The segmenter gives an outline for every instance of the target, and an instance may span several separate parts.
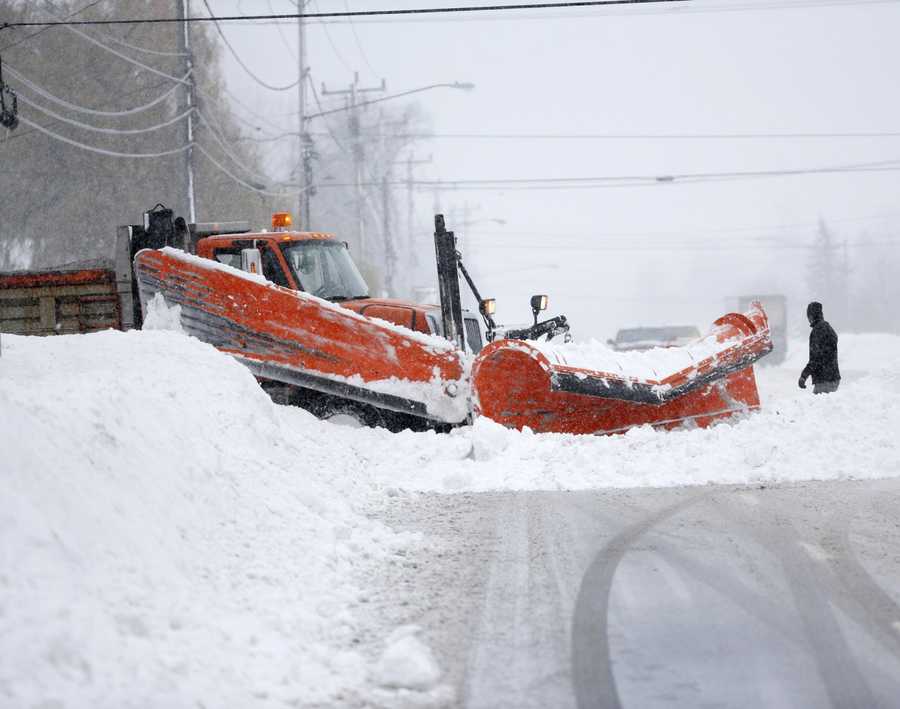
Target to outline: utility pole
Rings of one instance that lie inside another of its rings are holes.
[[[192,71],[193,66],[190,43],[190,22],[186,21],[190,18],[190,0],[176,0],[176,7],[177,15],[182,21],[177,36],[178,51],[184,55],[183,72],[186,76],[183,92],[184,96],[183,103],[184,110],[189,111],[185,124],[184,137],[185,144],[192,146],[194,139],[193,114],[194,96],[193,97],[194,79]],[[188,216],[187,223],[196,223],[196,217],[194,183],[193,147],[189,147],[183,154],[184,158],[184,184]]]
[[[358,106],[360,94],[386,91],[386,82],[383,78],[380,86],[363,88],[359,86],[359,74],[355,71],[353,83],[346,89],[329,91],[323,82],[322,89],[322,95],[344,95],[348,97],[349,119],[349,125],[352,141],[352,152],[354,171],[355,206],[357,226],[357,236],[360,252],[365,260],[368,256],[365,230],[363,180],[364,153],[361,138],[360,123]]]
[[[298,3],[298,101],[298,134],[300,146],[299,154],[300,158],[298,210],[297,221],[298,229],[302,231],[311,229],[311,218],[310,209],[312,166],[312,149],[306,127],[306,56],[305,24],[303,14],[305,10],[306,1]]]
[[[390,187],[391,169],[389,164],[383,175],[381,187],[384,243],[385,253],[385,288],[389,297],[395,297],[397,294],[395,280],[396,260],[397,256],[391,226],[391,210]]]

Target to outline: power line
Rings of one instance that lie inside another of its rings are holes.
[[[351,24],[354,18],[364,20],[367,24],[389,21],[421,21],[414,15],[434,16],[442,14],[452,15],[441,21],[491,21],[504,19],[487,13],[509,10],[517,11],[588,8],[601,11],[605,5],[613,9],[627,9],[629,16],[657,14],[670,10],[648,9],[649,5],[685,4],[677,9],[679,15],[730,12],[801,9],[817,7],[867,6],[896,4],[899,0],[806,0],[796,3],[746,4],[723,7],[685,6],[693,0],[599,0],[595,2],[571,2],[463,7],[442,7],[417,9],[303,13],[282,13],[250,15],[222,16],[215,18],[221,22],[228,22],[238,25],[277,25],[281,21],[294,21],[301,17],[312,20],[317,24]],[[146,18],[142,19],[39,22],[13,22],[0,24],[0,30],[29,26],[59,26],[67,24],[96,25],[137,24],[155,24],[181,22],[180,18]],[[589,14],[568,12],[564,14],[517,15],[510,19],[518,20],[598,17],[597,13]],[[191,22],[210,22],[212,18],[198,17],[187,20]],[[633,6],[645,6],[637,11]],[[480,13],[487,16],[472,17]]]
[[[48,25],[39,30],[28,35],[0,49],[0,52],[9,50],[30,40],[41,34],[52,27]],[[76,10],[66,16],[62,19],[67,20],[87,10],[103,1],[104,0],[93,0],[91,2],[77,10]],[[7,26],[13,26],[6,23],[0,24],[0,29],[4,29]]]
[[[505,140],[768,140],[791,139],[835,139],[900,137],[900,131],[857,131],[855,132],[825,132],[717,133],[518,133],[422,133],[362,134],[366,137],[377,138],[418,139],[423,140],[431,139],[494,140],[498,139]]]
[[[288,192],[279,192],[271,191],[248,182],[239,177],[215,159],[210,154],[201,144],[197,143],[194,147],[201,153],[216,167],[222,172],[239,184],[249,190],[263,195],[288,198],[295,198],[304,191],[310,189],[309,185],[303,190],[296,190]]]
[[[701,252],[718,251],[727,252],[742,249],[787,250],[805,251],[811,248],[811,244],[712,244],[708,245],[696,244],[678,244],[664,243],[656,245],[593,246],[589,245],[581,246],[562,246],[554,244],[528,244],[528,250],[537,250],[600,252],[654,252],[675,250],[681,252]],[[871,246],[900,245],[900,240],[861,241],[847,245],[851,248],[859,248]],[[489,248],[494,245],[487,243],[479,243],[477,248],[482,249]],[[500,248],[508,249],[509,245],[496,245]]]
[[[891,172],[900,170],[900,158],[883,161],[821,167],[774,170],[732,171],[651,175],[610,175],[587,177],[512,178],[441,180],[419,180],[414,183],[417,187],[431,189],[517,190],[594,189],[611,187],[654,186],[664,184],[692,184],[703,182],[756,178],[826,174],[877,172]],[[346,187],[351,185],[340,183],[324,183],[322,187]],[[363,186],[375,186],[383,183],[363,183]],[[390,185],[403,185],[407,182],[391,182]]]
[[[147,91],[155,89],[165,85],[167,82],[163,82],[153,85],[136,89],[122,93],[119,98],[126,97],[143,91]],[[35,131],[29,128],[28,129],[18,130],[7,139],[19,139],[28,135]]]
[[[210,162],[222,172],[249,190],[266,195],[278,197],[294,197],[301,192],[296,190],[291,192],[276,192],[261,188],[240,178],[210,155],[208,151],[199,143],[190,143],[169,150],[150,153],[131,153],[116,151],[89,145],[63,136],[20,115],[20,121],[34,130],[44,134],[53,139],[86,151],[112,157],[143,159],[150,159],[163,157],[184,152],[193,147],[203,154]]]
[[[327,121],[325,123],[327,133],[340,150],[345,153],[350,153],[349,149],[344,145],[343,141],[339,140],[331,128]],[[326,113],[323,109],[317,89],[310,74],[309,80],[311,89],[316,106],[319,108],[319,115],[326,115]]]
[[[25,117],[20,115],[19,120],[23,123],[55,140],[62,142],[86,151],[112,157],[131,158],[157,158],[184,152],[192,147],[191,143],[167,150],[153,153],[128,153],[110,150],[82,143],[66,137],[54,132],[43,126],[32,121]]]
[[[371,72],[377,79],[378,74],[374,69],[369,59],[367,54],[364,50],[355,26],[351,18],[348,22],[357,47],[361,56]],[[350,11],[349,0],[344,0],[344,5],[347,11]],[[318,1],[317,3],[317,9],[318,7]]]
[[[244,15],[215,17],[167,18],[76,20],[36,21],[7,22],[0,24],[0,30],[10,28],[36,26],[45,27],[58,26],[140,24],[161,24],[181,22],[223,22],[242,21],[314,19],[370,17],[448,14],[574,8],[661,4],[688,3],[693,0],[578,0],[562,2],[523,3],[508,5],[455,6],[421,8],[350,11],[303,13],[280,13],[265,15]]]
[[[555,238],[582,239],[601,238],[605,240],[610,239],[658,238],[668,240],[672,237],[694,236],[702,234],[714,235],[770,232],[812,230],[819,225],[820,221],[810,221],[770,225],[738,226],[707,228],[702,227],[688,230],[649,231],[631,232],[626,231],[579,233],[556,232],[551,235]],[[900,217],[900,212],[883,212],[885,213],[858,216],[829,218],[825,220],[827,224],[844,223],[879,220],[890,220]],[[508,231],[504,229],[500,230],[469,232],[494,237],[525,236],[548,237],[548,231]],[[742,237],[738,238],[769,239],[780,238],[775,236],[757,237]]]
[[[67,123],[82,129],[100,133],[123,135],[132,135],[152,132],[172,125],[186,118],[194,109],[189,109],[176,116],[164,122],[143,128],[131,129],[100,127],[63,116],[39,104],[20,94],[18,98],[25,103],[61,122]]]
[[[105,38],[109,41],[132,50],[156,56],[171,57],[182,57],[186,55],[181,52],[172,52],[152,49],[132,44],[114,36],[110,33],[104,33]]]
[[[854,131],[850,132],[824,132],[722,133],[519,133],[432,133],[428,132],[386,133],[361,133],[363,137],[375,139],[383,138],[420,140],[437,139],[484,140],[649,140],[767,140],[818,139],[847,139],[900,138],[900,131]],[[291,137],[296,138],[296,132],[285,132],[265,138],[266,142]],[[314,136],[326,136],[327,132],[310,132]]]
[[[297,54],[293,47],[285,36],[282,30],[282,23],[276,23],[275,26],[281,40],[287,50],[291,55],[293,59],[297,60],[298,58]],[[267,4],[270,13],[274,13],[275,11],[271,0],[267,0]]]
[[[66,25],[67,29],[85,40],[99,47],[119,58],[125,61],[141,68],[149,72],[177,83],[186,83],[186,80],[180,78],[169,74],[133,58],[107,45],[75,27]]]
[[[374,99],[357,102],[353,108],[358,108],[422,92],[439,87],[445,87],[465,89],[473,88],[469,85],[456,82],[452,83],[444,83],[434,84]],[[346,106],[338,108],[322,111],[315,114],[306,115],[307,120],[346,111],[351,108]]]
[[[579,184],[605,182],[634,181],[661,183],[706,179],[722,179],[746,177],[763,177],[865,171],[876,169],[880,170],[890,166],[894,169],[900,169],[900,158],[889,160],[821,167],[773,170],[706,172],[652,175],[632,175],[581,177],[517,178],[466,180],[446,180],[441,182],[448,185],[523,185],[540,184],[544,185],[563,184]],[[427,181],[419,184],[429,184]]]
[[[132,44],[121,39],[109,32],[104,32],[103,35],[107,40],[133,50],[144,53],[157,56],[174,57],[183,57],[185,53],[177,52],[171,52],[147,48]],[[47,0],[48,4],[56,9],[55,5],[51,0]],[[50,14],[58,18],[60,17],[56,13],[50,12]]]
[[[329,30],[328,29],[327,25],[323,25],[322,28],[324,32],[325,36],[335,55],[348,72],[353,73],[353,69],[349,63],[337,47]]]
[[[363,24],[440,22],[479,22],[572,19],[610,17],[629,17],[655,15],[681,16],[685,15],[765,11],[778,11],[813,8],[852,7],[862,7],[897,4],[900,0],[802,0],[796,3],[780,2],[768,4],[750,3],[714,7],[702,5],[683,5],[672,8],[652,8],[648,6],[639,8],[613,6],[607,11],[595,6],[591,12],[569,12],[553,14],[546,12],[508,16],[485,13],[480,16],[451,15],[442,19],[436,15],[419,17],[395,18],[357,18],[357,22]],[[245,15],[235,16],[231,25],[263,27],[281,25],[298,18],[295,14],[286,16],[278,15],[255,16]],[[351,17],[316,19],[308,24],[315,25],[350,25],[355,22]],[[680,0],[686,4],[692,0]],[[219,17],[220,22],[225,18]]]
[[[200,120],[206,127],[226,156],[246,173],[252,177],[268,181],[269,177],[250,168],[245,164],[240,157],[236,155],[228,145],[227,141],[224,137],[211,123],[208,117],[202,111],[198,111],[197,115]]]
[[[803,0],[795,3],[780,1],[767,4],[755,3],[730,3],[726,6],[689,5],[672,8],[645,7],[641,8],[614,7],[606,12],[596,8],[591,12],[582,12],[517,14],[512,17],[497,15],[433,17],[385,18],[362,19],[362,24],[442,22],[466,23],[473,22],[515,21],[569,19],[609,17],[628,17],[666,14],[670,16],[743,12],[792,10],[796,9],[893,5],[900,0]],[[347,25],[352,23],[352,19],[333,19],[329,20],[319,20],[315,24]],[[260,23],[265,25],[277,24],[277,21]]]
[[[224,85],[224,91],[230,99],[244,110],[251,116],[262,123],[267,124],[270,130],[283,131],[283,127],[276,124],[269,118],[258,113]],[[195,91],[210,102],[214,106],[218,101],[211,94],[203,89],[199,84],[195,84]],[[253,124],[248,120],[234,113],[234,118],[248,127],[254,130],[261,130],[260,126]]]
[[[241,67],[256,83],[265,88],[274,91],[284,91],[293,89],[299,84],[300,79],[288,85],[278,86],[270,84],[254,73],[241,58],[224,33],[219,23],[219,19],[214,15],[207,0],[203,0],[203,3],[214,24],[219,35],[235,60]]]
[[[162,94],[145,104],[120,111],[108,111],[95,109],[78,105],[56,96],[29,79],[17,70],[6,65],[7,71],[14,76],[17,80],[43,98],[66,108],[70,110],[90,115],[105,117],[118,117],[135,114],[149,109],[168,99],[177,89],[178,85],[172,87]],[[190,75],[190,71],[180,78],[179,82],[184,83]]]

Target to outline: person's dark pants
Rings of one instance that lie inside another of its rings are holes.
[[[814,383],[814,394],[832,393],[838,390],[840,380],[835,381]]]

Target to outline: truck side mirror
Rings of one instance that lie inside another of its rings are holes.
[[[538,313],[546,309],[548,304],[548,295],[532,295],[530,302],[534,318],[534,324],[537,324]]]
[[[263,274],[262,266],[261,251],[255,247],[241,250],[241,269],[246,272],[259,275]]]

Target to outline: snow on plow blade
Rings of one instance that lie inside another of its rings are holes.
[[[449,342],[374,319],[304,293],[278,287],[262,278],[170,248],[140,251],[135,257],[135,270],[143,311],[158,292],[170,306],[181,306],[181,326],[188,333],[237,358],[259,378],[282,382],[446,423],[459,423],[469,415],[467,389],[460,353]]]
[[[759,397],[752,364],[772,349],[767,318],[761,306],[756,302],[746,314],[729,313],[715,322],[709,335],[682,348],[660,349],[642,353],[617,353],[596,347],[506,340],[496,341],[482,350],[472,369],[477,412],[505,425],[521,429],[526,426],[538,432],[589,433],[617,433],[642,424],[671,427],[690,422],[705,427],[715,420],[759,407]]]

